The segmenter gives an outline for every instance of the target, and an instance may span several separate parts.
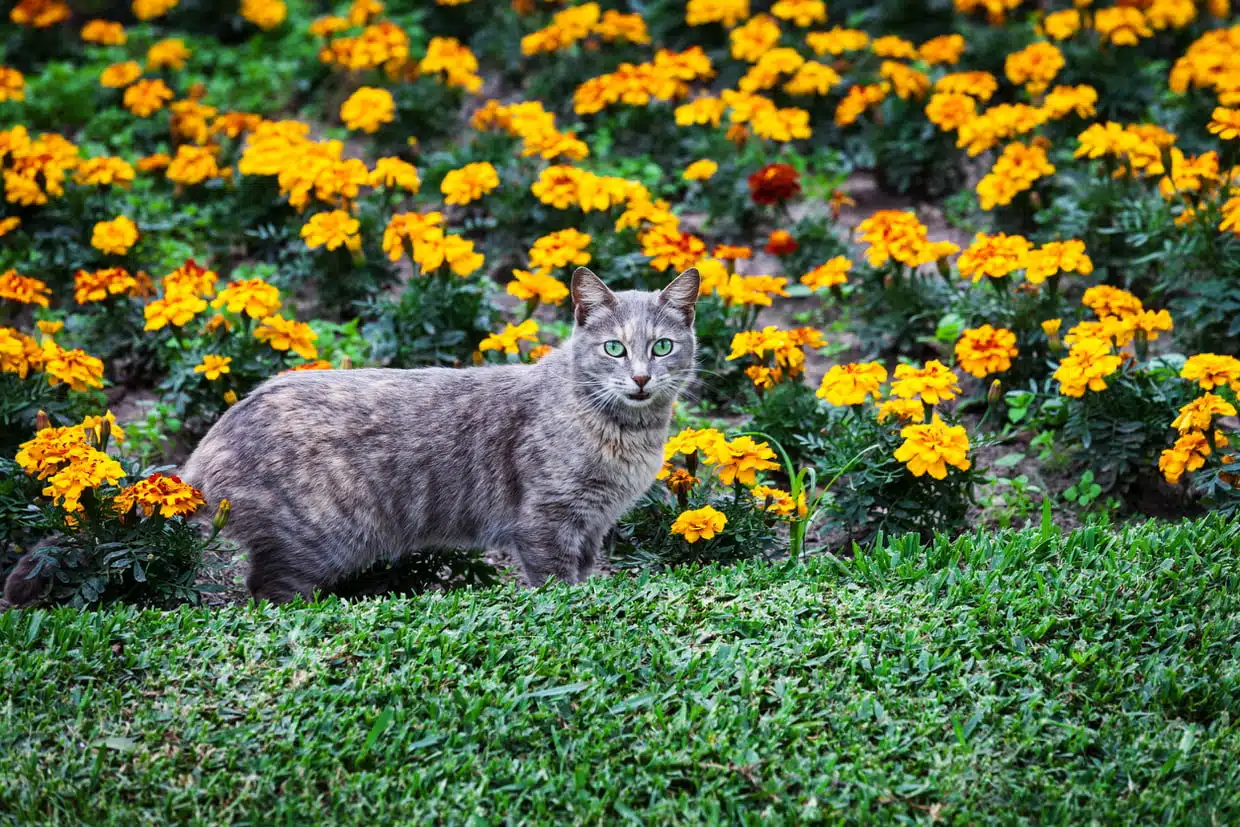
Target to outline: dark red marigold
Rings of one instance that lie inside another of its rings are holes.
[[[767,244],[765,248],[768,253],[778,256],[789,255],[796,252],[799,248],[799,244],[795,238],[788,232],[784,230],[775,230],[770,233]]]
[[[794,197],[800,193],[799,175],[793,167],[787,164],[769,164],[749,176],[748,181],[751,197],[756,204],[773,205]]]

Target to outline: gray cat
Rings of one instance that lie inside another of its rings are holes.
[[[660,464],[675,399],[693,377],[695,363],[694,312],[700,280],[695,268],[685,271],[660,292],[612,292],[587,268],[573,273],[571,288],[576,326],[571,339],[535,364],[461,369],[369,369],[298,372],[270,378],[214,424],[183,468],[182,477],[202,490],[211,509],[224,497],[233,506],[227,532],[249,552],[248,586],[255,598],[281,602],[334,584],[380,560],[394,560],[426,546],[503,549],[513,551],[534,586],[553,576],[573,584],[590,575],[604,535],[653,481]]]

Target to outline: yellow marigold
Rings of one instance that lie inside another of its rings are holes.
[[[883,423],[893,417],[902,422],[925,422],[925,405],[918,399],[890,399],[881,403],[876,413],[877,422]]]
[[[880,76],[888,80],[899,98],[906,100],[912,98],[923,98],[931,86],[928,76],[922,72],[895,61],[883,61],[880,67]]]
[[[1062,118],[1074,112],[1079,118],[1090,118],[1096,116],[1097,91],[1094,87],[1087,85],[1067,86],[1061,85],[1055,87],[1045,95],[1042,108],[1051,120]]]
[[[1020,142],[1014,142],[1006,146],[990,171],[979,182],[976,188],[981,209],[990,210],[996,206],[1010,204],[1016,195],[1031,188],[1034,182],[1041,178],[1054,174],[1056,168],[1048,161],[1046,149],[1035,141],[1031,146]]]
[[[1195,471],[1203,467],[1212,450],[1205,434],[1198,432],[1189,432],[1180,436],[1172,448],[1167,449],[1162,452],[1159,459],[1159,469],[1168,483],[1177,485],[1185,473]]]
[[[671,533],[683,536],[685,541],[692,544],[702,540],[710,540],[723,530],[727,522],[726,516],[709,505],[699,509],[686,511],[680,514],[673,523],[670,529]]]
[[[1153,32],[1140,9],[1130,6],[1118,6],[1096,10],[1094,16],[1094,27],[1102,37],[1103,42],[1119,46],[1136,46],[1141,38],[1153,36]]]
[[[804,489],[795,500],[788,491],[768,486],[759,485],[752,488],[750,492],[756,502],[762,506],[764,510],[777,516],[790,518],[795,517],[803,519],[808,515]]]
[[[263,30],[270,30],[280,25],[287,18],[287,4],[282,0],[242,0],[240,10],[241,16],[248,21],[256,25]]]
[[[1055,40],[1064,40],[1070,38],[1080,30],[1082,23],[1080,12],[1076,9],[1068,9],[1049,14],[1042,20],[1042,28],[1046,35]]]
[[[140,20],[145,21],[162,16],[178,5],[179,0],[132,0],[132,12]]]
[[[194,368],[194,373],[198,373],[205,374],[205,378],[210,381],[214,381],[224,374],[230,373],[231,357],[221,356],[213,354],[206,354],[203,358],[202,362]]]
[[[14,268],[0,274],[0,298],[26,304],[48,307],[51,291],[45,282],[33,277],[21,276]]]
[[[31,370],[37,370],[42,366],[44,358],[42,348],[33,338],[8,327],[0,327],[0,372],[17,374],[20,378],[25,379]]]
[[[710,179],[718,171],[718,163],[709,159],[700,159],[689,164],[684,170],[681,177],[685,180],[696,181],[701,181]]]
[[[1236,109],[1220,106],[1213,110],[1211,120],[1207,125],[1208,131],[1223,140],[1233,140],[1240,137],[1240,109]]]
[[[1198,383],[1206,391],[1228,384],[1234,392],[1240,393],[1240,359],[1231,356],[1208,353],[1193,355],[1187,359],[1180,372],[1181,377]]]
[[[706,96],[699,97],[688,103],[677,106],[674,112],[675,123],[680,126],[699,125],[719,126],[723,113],[727,108],[727,104],[719,98]]]
[[[971,97],[965,94],[940,92],[932,95],[925,108],[926,115],[929,120],[943,131],[954,131],[974,117],[976,113],[976,101]]]
[[[126,475],[117,461],[87,442],[87,430],[80,425],[60,428],[43,428],[31,439],[21,445],[16,456],[17,463],[26,473],[48,483],[42,492],[67,512],[73,513],[81,510],[80,498],[86,490],[95,488],[107,483],[115,485]]]
[[[1039,323],[1044,333],[1049,337],[1056,337],[1060,330],[1062,325],[1062,319],[1050,319]]]
[[[64,322],[59,320],[38,320],[35,325],[42,333],[48,336],[53,336],[63,330],[64,326]]]
[[[175,70],[183,69],[187,60],[192,55],[181,38],[169,38],[154,43],[147,51],[147,69],[152,70],[167,68]]]
[[[780,29],[774,19],[764,14],[758,14],[749,19],[745,24],[730,31],[731,55],[734,59],[753,63],[758,61],[764,53],[775,45],[780,37]]]
[[[847,274],[852,266],[851,260],[844,256],[836,256],[825,263],[815,268],[801,277],[800,282],[814,290],[827,288],[847,283]]]
[[[179,267],[162,278],[162,284],[166,295],[179,294],[189,294],[201,297],[208,297],[214,295],[214,287],[218,277],[217,273],[200,265],[193,259],[188,259]],[[138,278],[145,274],[138,273]]]
[[[514,280],[509,282],[506,287],[508,293],[521,300],[527,301],[534,300],[545,304],[560,305],[569,294],[569,290],[564,284],[553,277],[540,273],[513,269]]]
[[[831,30],[819,32],[811,32],[806,35],[806,43],[817,55],[822,56],[828,54],[838,56],[848,52],[859,51],[870,45],[870,36],[862,30],[846,29],[837,26]]]
[[[469,49],[454,38],[446,37],[433,37],[428,44],[426,54],[418,63],[418,70],[424,74],[443,73],[448,85],[462,88],[471,93],[477,92],[482,87],[482,79],[477,73],[479,65],[477,59]]]
[[[815,23],[824,23],[827,18],[827,10],[825,0],[777,0],[771,8],[771,14],[780,19],[788,21],[799,27],[807,27]]]
[[[884,100],[888,93],[888,85],[871,84],[869,85],[855,85],[849,88],[837,106],[834,115],[834,120],[837,126],[848,126],[854,123],[867,109]]]
[[[137,241],[139,237],[138,227],[132,220],[125,216],[120,216],[112,220],[97,222],[93,228],[91,242],[92,246],[101,252],[114,255],[124,255]]]
[[[571,228],[544,235],[536,240],[529,251],[530,266],[537,272],[546,274],[551,271],[570,266],[583,266],[591,262],[591,256],[585,249],[593,241],[590,235]]]
[[[313,343],[318,337],[308,324],[284,319],[282,315],[273,315],[263,319],[254,332],[255,339],[266,343],[273,349],[279,351],[292,350],[304,359],[311,360],[317,357],[317,349]]]
[[[108,88],[121,88],[129,86],[141,77],[143,67],[135,61],[126,61],[108,66],[102,72],[100,78],[101,85]]]
[[[325,370],[332,370],[334,369],[331,363],[325,360],[314,360],[295,365],[279,373],[286,373]]]
[[[717,22],[729,28],[750,16],[749,0],[688,0],[686,7],[686,23],[691,26],[698,26],[710,23]]]
[[[1011,366],[1011,360],[1017,356],[1016,337],[1013,332],[1004,328],[995,328],[987,324],[975,329],[965,330],[954,348],[958,365],[966,372],[978,378],[982,378],[988,375],[1007,371]]]
[[[910,424],[901,429],[900,435],[906,441],[895,451],[894,458],[905,464],[914,476],[920,477],[928,473],[934,478],[941,480],[946,478],[949,464],[963,471],[970,469],[971,463],[967,457],[969,442],[964,426],[947,426],[936,413],[929,424]]]
[[[135,115],[142,117],[147,117],[160,110],[169,101],[174,97],[173,91],[160,79],[142,79],[127,88],[122,99],[126,108]]]
[[[478,348],[481,353],[490,350],[502,351],[508,354],[516,354],[520,352],[520,342],[525,341],[536,343],[539,326],[535,320],[529,319],[515,326],[506,322],[504,329],[498,333],[492,334],[483,339]]]
[[[146,517],[151,517],[157,509],[162,517],[189,516],[206,503],[201,492],[175,476],[156,473],[123,489],[114,500],[114,506],[119,513],[128,514],[136,505]]]
[[[81,30],[80,35],[83,41],[107,45],[124,45],[127,39],[126,33],[123,24],[99,19],[93,19],[84,24]]]
[[[930,360],[920,369],[908,364],[896,365],[891,391],[894,396],[907,399],[916,398],[931,406],[955,398],[960,392],[956,375],[951,369],[936,360]]]
[[[166,177],[173,182],[187,186],[195,185],[221,174],[216,158],[217,147],[211,146],[194,146],[183,144],[178,147],[176,156],[171,160],[166,170]]]
[[[11,216],[0,220],[0,239],[21,226],[21,218],[16,216]]]
[[[816,395],[834,406],[847,406],[863,404],[870,395],[876,400],[881,398],[880,386],[888,379],[887,370],[878,362],[833,365],[824,377]]]
[[[961,253],[957,263],[961,275],[976,283],[984,276],[1000,278],[1025,267],[1032,246],[1023,236],[1000,233],[992,236],[984,233],[978,233],[972,244]]]
[[[1098,317],[1116,316],[1121,318],[1141,312],[1143,308],[1141,300],[1133,294],[1125,290],[1108,285],[1096,285],[1087,289],[1081,299],[1083,305],[1091,309]]]
[[[1060,383],[1060,393],[1066,396],[1082,397],[1087,389],[1097,392],[1107,389],[1105,378],[1115,372],[1122,363],[1122,358],[1114,353],[1110,341],[1096,338],[1082,338],[1073,343],[1068,355],[1064,358],[1052,376]]]
[[[673,228],[655,227],[643,233],[639,238],[643,254],[652,257],[651,266],[661,272],[670,268],[680,271],[692,266],[707,253],[705,244],[700,238]]]
[[[125,268],[115,267],[91,272],[83,270],[76,271],[74,297],[77,304],[84,304],[103,301],[112,295],[131,294],[139,287],[136,280]]]
[[[910,41],[894,35],[888,35],[876,38],[870,45],[872,53],[880,57],[902,60],[912,60],[917,58],[917,50],[915,45]]]
[[[315,214],[302,227],[301,236],[306,242],[308,249],[315,249],[324,245],[328,250],[336,250],[342,246],[351,251],[358,251],[361,247],[361,238],[359,234],[360,222],[341,209],[329,212]]]
[[[257,319],[271,316],[281,305],[279,289],[261,279],[236,280],[229,283],[212,302],[212,307],[217,310],[224,308],[233,313],[244,313],[252,318]]]
[[[450,171],[445,175],[440,188],[447,204],[466,205],[499,187],[499,176],[493,165],[488,162],[470,163],[462,168]]]
[[[102,387],[104,366],[101,360],[78,349],[64,350],[49,340],[44,340],[42,370],[47,375],[49,384],[54,385],[64,381],[72,390],[82,391],[92,388]]]
[[[959,60],[966,46],[965,40],[962,35],[956,34],[937,36],[925,42],[918,49],[918,57],[925,62],[932,65],[943,64],[955,65]]]
[[[664,447],[664,460],[669,461],[680,453],[687,456],[700,452],[703,456],[707,456],[717,443],[726,442],[724,435],[714,428],[701,429],[686,428],[669,438]]]
[[[384,124],[392,122],[395,118],[395,103],[390,93],[386,89],[374,87],[360,87],[340,107],[340,117],[349,129],[359,129],[369,133],[374,133]]]
[[[151,301],[144,307],[145,331],[157,331],[168,325],[182,327],[207,307],[207,303],[199,296],[186,292],[175,292],[162,298]]]
[[[717,476],[724,485],[730,485],[736,482],[748,486],[756,485],[756,473],[765,470],[778,470],[780,466],[777,462],[771,462],[776,457],[767,442],[755,442],[752,438],[743,436],[730,441],[722,441],[711,444],[705,460],[716,467]]]
[[[1049,277],[1062,272],[1075,272],[1086,276],[1093,272],[1093,263],[1088,255],[1083,241],[1071,239],[1063,242],[1049,242],[1029,253],[1025,275],[1026,279],[1033,284],[1040,284]]]
[[[1207,393],[1202,396],[1188,403],[1181,408],[1178,415],[1172,423],[1172,427],[1182,434],[1191,431],[1205,431],[1210,429],[1214,416],[1236,416],[1237,411],[1236,407],[1221,397],[1211,393]]]
[[[934,91],[950,94],[964,94],[984,102],[989,100],[998,88],[998,81],[991,73],[980,71],[949,73],[934,83]]]
[[[374,169],[370,174],[368,182],[371,186],[399,187],[413,193],[419,192],[421,182],[416,167],[400,158],[392,157],[385,157],[377,160]]]
[[[1062,52],[1052,44],[1043,41],[1036,42],[1017,52],[1008,55],[1005,60],[1005,74],[1013,84],[1025,86],[1028,92],[1035,94],[1045,91],[1053,79],[1064,66],[1065,62]]]
[[[743,276],[732,273],[725,282],[716,285],[715,292],[729,306],[772,306],[774,296],[788,297],[786,290],[787,278],[766,275],[757,275]]]
[[[408,212],[393,215],[385,229],[382,246],[391,261],[398,261],[405,252],[405,242],[407,241],[416,246],[434,229],[442,233],[441,225],[443,218],[442,213],[436,212],[426,213]]]
[[[77,184],[87,186],[93,185],[98,186],[113,185],[128,187],[135,177],[135,170],[126,160],[116,157],[103,156],[84,160],[75,169],[74,180]]]

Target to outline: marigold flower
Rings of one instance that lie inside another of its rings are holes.
[[[749,260],[752,256],[752,248],[747,246],[720,244],[714,248],[713,257],[725,260]]]
[[[59,320],[38,320],[35,325],[45,336],[52,336],[60,332],[64,327],[64,322]]]
[[[80,497],[87,490],[106,484],[116,485],[125,475],[123,469],[116,460],[96,448],[87,441],[87,428],[80,425],[59,428],[47,427],[40,429],[31,440],[21,443],[15,461],[26,473],[48,483],[42,492],[68,513],[81,511]]]
[[[788,232],[784,230],[773,230],[770,234],[765,248],[766,252],[777,256],[790,255],[796,252],[799,248],[799,244],[795,238]]]
[[[688,0],[686,7],[686,23],[691,26],[698,26],[710,23],[717,22],[730,29],[750,16],[749,0]]]
[[[706,460],[709,464],[717,466],[716,471],[717,476],[724,485],[730,485],[736,482],[748,486],[756,485],[756,473],[765,470],[778,470],[780,466],[777,462],[771,462],[776,457],[767,442],[755,442],[752,438],[742,436],[730,441],[721,441],[712,444],[707,452]]]
[[[949,73],[936,81],[933,88],[935,92],[967,95],[983,102],[988,101],[998,89],[998,81],[990,72],[977,71]]]
[[[187,186],[194,185],[219,175],[220,171],[216,158],[217,148],[212,146],[194,146],[183,144],[178,147],[176,156],[170,162],[165,173],[167,178],[175,183]]]
[[[901,398],[919,398],[925,403],[932,406],[954,398],[960,393],[957,377],[951,369],[936,360],[930,360],[920,369],[907,364],[896,365],[891,391],[894,396]]]
[[[726,442],[724,435],[714,428],[698,429],[686,428],[669,438],[664,447],[664,461],[669,461],[677,455],[681,454],[688,456],[699,452],[704,456],[708,455],[717,443]]]
[[[918,57],[930,65],[945,64],[955,65],[959,60],[966,46],[965,40],[961,34],[949,34],[932,38],[921,45],[918,49]]]
[[[1093,272],[1093,263],[1088,255],[1083,241],[1071,239],[1063,242],[1050,242],[1030,252],[1028,257],[1025,275],[1026,280],[1033,284],[1040,284],[1049,277],[1061,272],[1075,272],[1086,276]]]
[[[710,179],[718,169],[718,163],[709,159],[700,159],[689,164],[684,170],[681,177],[685,180],[694,181],[702,181]]]
[[[1004,328],[995,328],[987,324],[975,329],[965,330],[954,348],[957,362],[965,372],[978,378],[1007,371],[1011,366],[1011,360],[1017,356],[1016,337],[1013,332]]]
[[[925,422],[925,405],[918,399],[890,399],[881,403],[876,413],[876,417],[879,423],[883,423],[893,417],[902,422]]]
[[[745,24],[730,31],[731,55],[734,59],[753,63],[760,59],[764,53],[775,45],[781,36],[778,24],[768,15],[758,14],[749,19]]]
[[[680,514],[673,523],[670,529],[671,533],[683,536],[685,541],[692,544],[702,540],[710,540],[723,530],[727,522],[726,516],[709,505],[699,509],[686,511]]]
[[[20,303],[48,307],[51,291],[45,282],[33,277],[21,276],[14,268],[0,274],[0,299],[6,299]]]
[[[978,233],[972,244],[961,253],[957,265],[962,276],[971,279],[975,284],[984,276],[1000,278],[1025,267],[1032,247],[1030,243],[1023,236],[1000,233],[992,236],[984,233]]]
[[[116,267],[103,269],[93,272],[79,270],[75,275],[74,299],[79,305],[103,301],[111,296],[129,293],[131,296],[138,286],[136,280],[125,268]]]
[[[217,310],[223,308],[232,313],[243,313],[255,319],[271,316],[281,305],[279,289],[261,279],[256,279],[236,280],[229,283],[212,302],[212,307]]]
[[[157,331],[168,325],[183,327],[200,312],[206,309],[207,303],[199,296],[186,292],[175,292],[162,298],[151,301],[144,307],[145,331]]]
[[[21,226],[21,218],[16,216],[0,219],[0,239]]]
[[[241,0],[240,13],[243,18],[264,30],[270,30],[280,25],[287,18],[287,4],[282,0]]]
[[[1087,389],[1097,392],[1107,389],[1105,378],[1115,372],[1123,362],[1122,358],[1114,353],[1109,340],[1093,338],[1083,338],[1073,342],[1070,350],[1052,376],[1060,383],[1060,394],[1072,397],[1082,397]]]
[[[686,470],[677,468],[669,472],[664,482],[665,486],[674,494],[679,495],[687,494],[701,481]]]
[[[951,93],[939,92],[932,95],[925,108],[926,115],[929,120],[943,131],[954,131],[974,117],[976,113],[976,102],[972,97],[958,93]]]
[[[530,265],[537,272],[545,274],[553,270],[571,266],[583,266],[591,262],[591,256],[585,249],[591,243],[592,237],[575,229],[570,228],[548,234],[537,239],[529,250]]]
[[[1213,110],[1211,120],[1207,125],[1207,130],[1211,133],[1216,135],[1223,140],[1233,140],[1240,137],[1240,109],[1236,109],[1220,106]]]
[[[1180,372],[1181,377],[1198,383],[1206,391],[1225,385],[1230,386],[1233,391],[1240,394],[1240,360],[1235,357],[1210,353],[1193,355],[1187,359]]]
[[[481,353],[490,350],[502,351],[507,354],[516,354],[520,352],[520,342],[525,341],[536,343],[539,326],[535,320],[529,319],[515,326],[506,322],[504,329],[498,333],[492,334],[483,339],[478,348]]]
[[[876,400],[881,398],[880,386],[888,379],[887,369],[877,362],[834,365],[824,377],[816,395],[834,406],[849,406],[863,404],[870,395]]]
[[[87,22],[82,28],[80,34],[83,41],[107,45],[123,45],[126,41],[127,37],[123,24],[99,19],[95,19]]]
[[[888,80],[899,98],[905,100],[924,97],[930,87],[930,81],[926,74],[896,61],[884,61],[880,66],[880,76]]]
[[[801,192],[799,176],[795,168],[787,164],[778,163],[766,165],[748,177],[748,184],[752,200],[757,204],[770,205],[782,202],[797,196]]]
[[[191,515],[204,505],[205,501],[201,492],[174,476],[156,473],[122,490],[114,500],[114,506],[119,513],[127,515],[136,505],[146,517],[151,517],[157,508],[163,518]]]
[[[1049,14],[1042,20],[1042,28],[1047,36],[1055,40],[1064,40],[1070,38],[1080,30],[1082,24],[1080,12],[1076,9],[1068,9]]]
[[[1202,396],[1188,403],[1181,408],[1178,415],[1172,423],[1172,427],[1182,434],[1191,431],[1205,431],[1209,429],[1215,416],[1235,416],[1237,412],[1236,407],[1221,397],[1211,393],[1207,393]]]
[[[43,365],[44,357],[42,348],[33,338],[8,327],[0,327],[0,373],[14,373],[24,380],[31,370],[37,370]]]
[[[651,267],[661,272],[671,268],[679,272],[692,266],[705,255],[706,249],[705,244],[700,238],[673,228],[654,227],[639,236],[643,254],[651,257]]]
[[[1172,448],[1167,449],[1162,452],[1159,459],[1159,469],[1168,483],[1178,485],[1184,473],[1195,471],[1203,467],[1212,450],[1205,434],[1198,432],[1190,432],[1181,435]]]
[[[35,28],[48,28],[67,19],[70,15],[70,9],[67,4],[58,0],[19,0],[12,9],[9,16],[11,21],[20,25],[26,25]]]
[[[132,10],[137,19],[145,21],[162,16],[178,5],[179,0],[132,0]]]
[[[359,129],[369,133],[374,133],[384,124],[392,122],[395,118],[395,104],[390,92],[383,88],[371,87],[362,87],[357,90],[340,106],[340,117],[349,129]]]
[[[181,38],[169,38],[154,43],[147,52],[147,69],[152,70],[167,68],[175,70],[183,69],[187,60],[192,55]]]
[[[801,277],[800,282],[814,290],[827,288],[847,283],[847,274],[852,266],[851,260],[844,256],[836,256],[825,263],[815,268]]]
[[[534,300],[545,304],[560,305],[569,294],[569,289],[563,283],[548,275],[517,269],[513,269],[514,280],[509,282],[506,287],[507,292],[517,298],[526,301]]]
[[[1055,87],[1045,95],[1042,109],[1052,121],[1064,117],[1073,112],[1080,118],[1090,118],[1095,116],[1098,93],[1094,87],[1087,85],[1067,86],[1061,85]]]
[[[65,350],[48,340],[44,340],[42,370],[47,375],[49,384],[54,385],[64,381],[72,390],[82,391],[103,386],[102,378],[104,367],[101,360],[78,349]]]
[[[493,165],[488,162],[470,163],[462,168],[450,171],[445,175],[440,188],[447,204],[466,205],[499,187],[499,176]]]
[[[1129,6],[1123,7],[1099,8],[1094,15],[1094,27],[1102,37],[1103,42],[1119,46],[1136,46],[1141,38],[1153,36],[1153,31],[1148,24],[1141,9]]]
[[[358,251],[361,247],[361,238],[359,234],[360,222],[342,210],[335,210],[330,212],[314,214],[302,227],[301,236],[306,242],[308,249],[315,249],[324,245],[329,251],[344,247],[351,251]]]
[[[161,79],[142,79],[134,83],[126,89],[123,98],[124,105],[133,114],[140,117],[148,117],[163,108],[165,104],[175,96],[173,92]]]
[[[263,319],[254,332],[255,339],[266,343],[275,350],[280,351],[292,350],[304,359],[310,360],[317,358],[317,349],[313,343],[318,337],[308,324],[284,319],[282,315],[273,315]]]
[[[870,36],[862,30],[846,29],[837,26],[831,30],[819,32],[811,32],[806,35],[806,43],[819,57],[828,54],[837,56],[850,52],[865,49],[870,43]]]
[[[114,255],[124,255],[137,241],[139,237],[138,227],[132,220],[125,216],[120,216],[112,220],[97,222],[93,227],[91,245],[101,252]]]
[[[368,182],[371,186],[399,187],[413,193],[419,192],[421,182],[416,167],[400,158],[392,157],[385,157],[377,160],[374,169],[370,174]]]
[[[1061,51],[1052,44],[1045,42],[1036,42],[1019,51],[1008,55],[1005,60],[1005,74],[1012,83],[1018,85],[1025,85],[1027,91],[1033,94],[1043,92],[1066,63]]]
[[[929,424],[915,424],[902,427],[900,434],[905,441],[895,452],[894,458],[905,464],[914,476],[919,477],[929,473],[934,479],[946,479],[948,463],[962,471],[970,469],[971,464],[967,457],[969,442],[964,426],[947,426],[936,413]]]
[[[443,73],[448,85],[462,88],[471,93],[477,92],[482,87],[482,79],[477,73],[479,66],[477,59],[469,49],[453,37],[432,37],[428,44],[425,56],[418,63],[418,70],[425,74]],[[406,38],[406,52],[408,47]]]
[[[126,61],[119,63],[113,64],[105,68],[100,75],[100,82],[102,86],[109,88],[121,88],[126,87],[135,82],[142,74],[142,66],[135,61]]]

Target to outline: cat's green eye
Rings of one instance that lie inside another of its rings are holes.
[[[673,350],[673,342],[669,339],[664,338],[655,341],[652,347],[652,352],[654,356],[659,357],[667,356]]]
[[[620,358],[624,356],[626,352],[624,345],[619,340],[611,340],[604,343],[604,350],[607,355],[616,358]]]

